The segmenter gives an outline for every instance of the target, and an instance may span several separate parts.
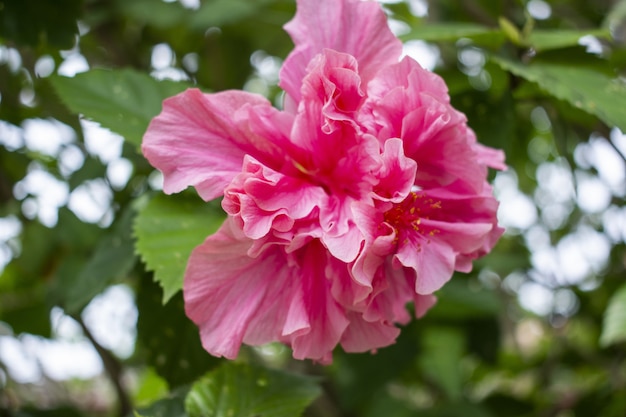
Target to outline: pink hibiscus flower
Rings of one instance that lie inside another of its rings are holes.
[[[486,181],[487,167],[504,168],[502,153],[479,145],[464,116],[450,106],[446,86],[441,78],[425,70],[408,57],[400,61],[401,43],[389,30],[384,12],[376,2],[356,0],[298,0],[296,17],[285,26],[296,46],[281,68],[280,83],[286,94],[284,110],[274,109],[265,98],[237,90],[205,95],[194,88],[164,101],[162,113],[151,122],[141,148],[151,164],[164,173],[164,191],[171,194],[193,185],[204,200],[224,196],[222,205],[228,216],[223,226],[190,254],[183,290],[187,315],[199,326],[203,345],[211,354],[235,359],[242,344],[256,345],[278,340],[292,347],[294,358],[331,362],[333,349],[339,344],[347,351],[356,353],[392,344],[400,331],[395,325],[410,320],[405,304],[414,301],[417,316],[423,315],[435,302],[434,294],[456,271],[469,271],[472,260],[489,252],[502,232],[496,221],[497,204]]]

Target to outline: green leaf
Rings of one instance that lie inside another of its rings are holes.
[[[425,330],[422,341],[424,352],[419,358],[419,362],[425,374],[439,385],[444,391],[449,399],[455,401],[460,399],[462,394],[463,378],[459,364],[465,350],[465,341],[462,333],[457,328],[439,327],[432,327]]]
[[[457,22],[457,23],[426,24],[414,27],[408,34],[400,36],[403,41],[412,40],[420,40],[434,42],[451,41],[455,41],[461,38],[467,38],[472,40],[477,43],[493,46],[501,45],[506,39],[502,31],[486,27],[478,24]]]
[[[252,2],[248,0],[215,0],[208,2],[204,2],[200,8],[192,15],[189,21],[190,28],[204,30],[211,27],[234,23],[243,19],[254,16],[263,6],[272,3],[277,0],[257,0]]]
[[[185,407],[190,417],[299,417],[304,410],[322,391],[313,378],[264,368],[256,366],[227,362],[193,385],[185,401]]]
[[[125,16],[135,22],[144,22],[158,28],[169,28],[177,25],[190,17],[191,11],[185,8],[178,2],[169,2],[149,0],[135,0],[131,1],[123,0],[117,0],[117,5]]]
[[[581,38],[589,35],[604,39],[610,39],[610,31],[603,29],[582,31],[576,30],[536,30],[532,31],[526,40],[527,44],[539,52],[554,49],[569,47],[578,45]]]
[[[611,298],[605,313],[602,331],[600,338],[600,346],[607,347],[622,342],[626,342],[626,285],[623,285]]]
[[[167,397],[153,403],[145,407],[139,407],[134,412],[134,417],[188,417],[188,416],[184,409],[184,399],[188,392],[188,388],[176,389]]]
[[[179,93],[189,87],[187,83],[168,81],[159,81],[146,74],[129,69],[117,70],[94,69],[84,73],[78,74],[72,78],[56,76],[50,78],[53,86],[58,94],[71,111],[82,114],[86,117],[121,135],[128,141],[136,146],[140,146],[142,138],[152,118],[160,112],[162,103],[164,99]]]
[[[606,75],[588,68],[578,67],[569,65],[538,62],[528,65],[498,57],[492,57],[492,60],[508,71],[531,82],[536,83],[547,93],[557,98],[568,102],[577,108],[594,115],[611,127],[616,126],[622,130],[626,130],[626,84],[621,80],[612,78]]]
[[[162,295],[159,287],[151,278],[149,274],[143,275],[137,297],[137,309],[139,313],[137,325],[138,347],[139,356],[145,359],[167,383],[170,389],[188,384],[205,374],[220,363],[220,359],[213,357],[204,350],[201,344],[198,327],[185,316],[183,297],[180,293],[175,296],[165,305],[161,304]]]
[[[481,287],[471,286],[470,282],[466,279],[459,278],[451,280],[442,289],[437,292],[438,302],[428,314],[428,317],[451,319],[463,319],[467,320],[477,318],[484,318],[495,317],[501,310],[502,306],[496,292],[487,290]]]
[[[182,288],[184,270],[189,256],[194,247],[202,243],[205,238],[216,231],[223,221],[224,213],[213,204],[208,204],[197,198],[187,198],[183,195],[171,196],[159,195],[154,198],[142,209],[137,217],[134,228],[137,239],[136,249],[146,264],[148,269],[155,271],[155,280],[160,283],[164,290],[163,302],[167,301]]]
[[[69,314],[80,311],[91,299],[109,286],[129,273],[135,264],[134,245],[132,234],[132,223],[136,212],[129,206],[116,222],[112,230],[101,238],[95,249],[93,254],[82,269],[73,284],[67,288],[65,310]]]

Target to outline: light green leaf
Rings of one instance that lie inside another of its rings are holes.
[[[195,29],[205,30],[214,26],[222,26],[226,24],[233,23],[255,15],[259,9],[266,5],[274,2],[276,0],[258,0],[254,1],[244,0],[214,0],[209,2],[204,2],[200,8],[190,17],[189,26]]]
[[[91,299],[117,280],[125,277],[134,266],[135,258],[131,231],[135,211],[130,208],[123,212],[111,231],[101,238],[87,264],[83,267],[73,285],[69,286],[65,292],[66,299],[65,310],[69,314],[80,311]]]
[[[544,63],[538,62],[528,65],[502,58],[492,57],[492,60],[508,71],[529,81],[536,83],[547,93],[557,98],[568,102],[577,108],[596,116],[611,127],[616,126],[626,131],[626,84],[618,79],[614,79],[606,75],[588,68],[560,64]]]
[[[526,40],[526,43],[537,51],[543,51],[574,46],[578,45],[581,38],[589,35],[605,39],[610,38],[610,31],[603,29],[599,29],[595,30],[580,31],[576,30],[533,30]]]
[[[605,313],[602,331],[600,338],[600,346],[607,347],[620,342],[626,342],[626,285],[623,285],[611,298]]]
[[[163,288],[163,299],[164,303],[182,288],[184,270],[189,256],[193,248],[203,242],[206,237],[216,231],[223,221],[224,215],[218,205],[204,202],[197,197],[188,198],[183,195],[172,196],[158,195],[147,203],[145,207],[141,209],[136,219],[134,230],[137,240],[136,249],[146,264],[148,269],[155,271],[155,279]]]
[[[440,24],[426,24],[414,27],[408,34],[400,36],[403,41],[412,40],[418,40],[434,42],[447,41],[455,41],[461,38],[473,39],[476,43],[492,45],[498,45],[504,42],[505,37],[502,31],[471,23],[442,23]]]
[[[129,69],[117,70],[94,69],[77,75],[71,78],[59,76],[50,77],[52,84],[58,94],[71,111],[82,114],[86,117],[121,135],[129,142],[139,147],[150,120],[161,111],[162,101],[166,98],[174,95],[188,88],[189,84],[170,81],[159,81],[146,74]]]
[[[320,388],[312,378],[254,366],[228,362],[221,366],[193,385],[185,401],[185,408],[190,417],[299,417],[304,410],[321,392]]]

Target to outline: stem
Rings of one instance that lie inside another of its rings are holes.
[[[104,368],[114,387],[119,401],[119,417],[125,417],[131,414],[133,409],[130,397],[125,388],[122,380],[123,374],[123,368],[119,360],[108,350],[98,343],[82,319],[77,315],[71,316],[76,320],[102,360]]]

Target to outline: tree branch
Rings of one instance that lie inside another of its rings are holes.
[[[125,388],[122,380],[123,374],[123,368],[119,360],[108,350],[98,343],[82,319],[79,315],[71,316],[75,319],[82,329],[87,339],[91,342],[101,359],[106,372],[114,386],[119,402],[119,417],[125,417],[131,414],[133,410],[131,399]]]

